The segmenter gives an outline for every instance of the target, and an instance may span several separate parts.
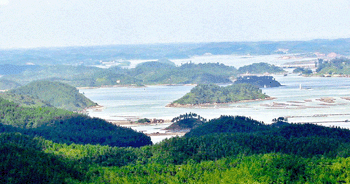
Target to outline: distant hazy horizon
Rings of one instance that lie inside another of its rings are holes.
[[[276,41],[304,41],[318,39],[327,39],[350,38],[350,1],[346,0],[325,1],[307,0],[280,1],[276,0],[249,0],[243,1],[221,0],[216,1],[204,0],[200,1],[188,0],[152,0],[148,1],[140,0],[96,1],[70,0],[0,0],[0,49],[19,48],[28,48],[119,45],[183,43],[239,42]]]
[[[79,45],[59,46],[47,46],[27,47],[21,47],[5,48],[1,48],[0,46],[0,50],[20,50],[25,49],[23,50],[40,49],[57,49],[72,48],[76,48],[103,47],[119,47],[144,46],[154,46],[158,45],[162,46],[169,45],[184,45],[189,44],[187,45],[204,44],[210,44],[231,43],[265,43],[263,42],[269,43],[290,42],[306,42],[311,41],[326,40],[330,41],[337,40],[341,40],[345,39],[350,41],[350,37],[342,38],[322,38],[298,40],[271,40],[251,41],[232,41],[202,42],[179,42],[159,43],[139,43],[135,44],[131,43],[130,44],[126,43],[116,44],[105,44],[85,45]]]

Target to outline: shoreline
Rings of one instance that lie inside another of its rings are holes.
[[[235,102],[219,103],[214,103],[198,104],[199,105],[191,104],[181,104],[175,103],[177,104],[171,103],[167,105],[166,106],[166,107],[183,108],[219,108],[216,106],[220,106],[218,107],[222,108],[231,104],[237,104],[242,103],[253,102],[264,101],[277,99],[274,97],[269,97],[264,99],[259,99],[243,100]]]
[[[115,125],[132,128],[132,127],[145,126],[154,126],[164,124],[166,125],[167,124],[170,126],[172,124],[171,120],[164,120],[164,122],[162,123],[134,123],[127,120],[105,120]],[[153,132],[149,133],[141,131],[138,132],[141,132],[148,136],[153,137],[158,137],[165,136],[169,137],[180,136],[178,137],[184,136],[187,132],[165,130],[167,129],[165,128],[161,129],[158,130],[160,131],[166,131],[164,132]]]
[[[170,124],[171,122],[171,120],[165,119],[164,122],[160,123],[161,122],[155,123],[140,123],[134,122],[127,120],[111,120],[105,119],[106,121],[111,123],[115,125],[124,126],[148,126],[163,124]]]
[[[187,133],[181,132],[169,132],[161,133],[158,132],[154,133],[144,133],[148,136],[177,136],[181,137],[185,135]]]
[[[101,111],[106,107],[97,104],[96,105],[88,107],[85,108],[79,111],[76,112],[78,113],[87,114],[90,109],[94,111]]]
[[[139,86],[130,84],[131,85],[111,85],[95,86],[90,86],[76,87],[76,89],[92,89],[109,88],[117,88],[121,87],[134,88],[141,88],[155,86],[195,86],[198,84],[148,84],[143,86]]]

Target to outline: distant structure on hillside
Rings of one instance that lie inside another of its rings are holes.
[[[282,85],[277,81],[276,81],[274,77],[270,76],[258,76],[252,75],[250,76],[242,76],[238,77],[236,81],[235,80],[234,84],[248,83],[259,87],[260,88],[274,87],[278,87]]]

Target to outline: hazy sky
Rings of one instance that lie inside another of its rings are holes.
[[[156,43],[193,42],[249,41],[274,40],[305,40],[323,38],[350,38],[350,0],[238,0],[115,0],[0,0],[0,48],[17,48],[63,46],[96,45]]]

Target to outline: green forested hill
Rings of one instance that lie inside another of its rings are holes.
[[[119,67],[115,67],[104,69],[94,67],[78,66],[57,65],[53,66],[39,66],[34,70],[26,70],[20,73],[11,75],[7,75],[3,77],[5,79],[15,81],[20,84],[23,85],[33,81],[40,80],[54,81],[66,83],[76,87],[84,87],[88,86],[95,87],[109,85],[134,85],[157,84],[168,84],[209,83],[231,83],[230,77],[237,75],[237,68],[232,67],[217,63],[207,63],[201,64],[187,63],[180,66],[175,66],[170,60],[160,59],[162,60],[142,63],[131,69],[124,69]]]
[[[35,136],[41,136],[54,142],[72,144],[72,143],[87,144],[95,144],[126,147],[130,146],[135,147],[151,144],[151,141],[149,137],[141,133],[139,133],[129,128],[120,127],[107,122],[101,119],[95,118],[91,118],[85,115],[75,113],[66,110],[49,107],[23,107],[16,104],[0,98],[0,132],[20,132],[24,134]]]
[[[191,91],[181,98],[173,102],[170,106],[176,106],[176,104],[184,105],[189,104],[195,105],[206,104],[223,103],[227,103],[240,101],[244,100],[263,99],[268,98],[268,96],[262,93],[262,91],[257,87],[250,84],[236,84],[223,87],[213,84],[200,84],[193,88]]]
[[[5,93],[0,93],[0,97],[2,98],[10,101],[20,105],[22,106],[31,107],[53,107],[52,105],[47,102],[41,100],[36,98],[30,97],[32,96],[18,94],[7,92],[3,92]]]
[[[189,113],[184,114],[179,115],[181,116],[175,117],[173,118],[171,122],[173,123],[168,127],[167,126],[166,130],[177,131],[187,131],[194,128],[198,127],[200,125],[204,124],[206,121],[206,119],[195,113]]]
[[[78,165],[76,165],[72,162],[68,162],[63,158],[51,155],[28,147],[24,148],[19,146],[15,144],[0,144],[0,163],[1,161],[0,168],[0,182],[3,183],[65,183],[69,180],[74,179],[81,180],[83,176],[82,169],[80,169]]]
[[[60,144],[38,137],[33,137],[15,133],[0,133],[0,150],[10,154],[0,155],[0,175],[1,181],[10,181],[27,182],[32,181],[65,183],[346,183],[350,182],[350,170],[348,166],[350,159],[350,130],[346,129],[325,127],[317,125],[305,124],[286,124],[282,127],[270,126],[246,117],[221,116],[193,129],[200,129],[204,132],[193,136],[177,137],[167,139],[158,144],[137,148],[124,148],[96,145]],[[41,163],[39,167],[35,167],[39,160]]]
[[[263,131],[270,130],[270,127],[265,125],[263,122],[260,122],[247,117],[239,116],[222,116],[219,118],[213,119],[206,123],[193,129],[188,133],[184,136],[189,137],[197,137],[209,134],[222,133],[240,133],[245,132],[250,133],[259,131]]]
[[[87,107],[93,106],[97,104],[86,98],[82,93],[81,95],[76,88],[66,84],[58,82],[42,81],[36,81],[29,84],[12,90],[8,92],[20,95],[27,95],[39,99],[48,103],[55,107],[75,111],[81,110]]]
[[[259,63],[254,63],[250,65],[248,65],[241,67],[238,69],[239,73],[244,74],[244,73],[257,74],[272,73],[270,74],[278,73],[282,73],[286,72],[281,68],[274,65],[273,65],[266,63],[261,62]]]

